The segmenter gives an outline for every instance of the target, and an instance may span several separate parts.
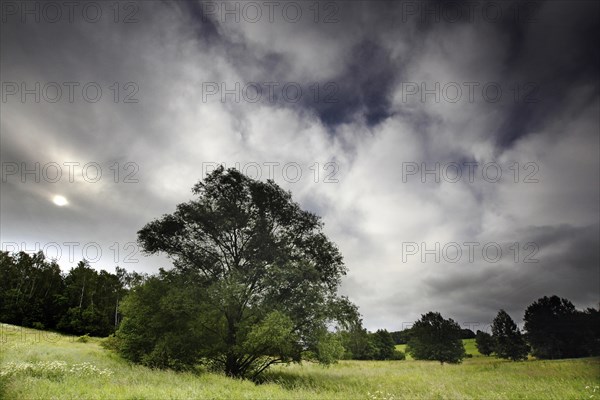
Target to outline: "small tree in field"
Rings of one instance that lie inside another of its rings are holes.
[[[465,349],[461,337],[461,329],[459,325],[451,319],[446,320],[437,312],[429,312],[413,325],[411,332],[411,338],[407,346],[407,350],[415,359],[422,360],[435,360],[441,363],[460,363],[466,355]]]
[[[136,290],[123,304],[124,319],[118,334],[121,353],[127,358],[151,365],[182,368],[193,366],[202,361],[230,376],[255,378],[272,364],[300,361],[304,354],[311,354],[323,364],[331,363],[343,350],[340,342],[326,329],[334,324],[343,327],[358,319],[356,307],[345,298],[337,295],[337,289],[346,270],[339,250],[322,232],[323,225],[318,216],[301,209],[291,196],[272,181],[263,182],[251,179],[234,169],[219,167],[193,188],[196,199],[179,205],[174,213],[150,222],[138,232],[139,243],[147,254],[166,253],[173,261],[174,269],[160,275]]]
[[[380,329],[375,332],[371,334],[371,340],[375,348],[375,352],[374,357],[377,360],[387,360],[395,358],[395,343],[391,335],[386,329]]]
[[[482,355],[489,356],[494,352],[494,340],[492,336],[488,333],[478,330],[476,334],[476,346],[478,350]]]
[[[494,351],[499,358],[509,359],[513,361],[525,360],[527,358],[529,347],[525,341],[523,336],[515,323],[509,315],[504,310],[500,310],[493,322],[492,327],[492,331],[495,344]]]
[[[358,321],[347,328],[345,331],[341,332],[342,341],[343,345],[346,350],[346,358],[360,360],[369,360],[374,359],[377,350],[372,340],[371,334],[363,327],[361,321]]]

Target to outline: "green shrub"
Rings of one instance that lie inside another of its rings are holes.
[[[103,348],[114,351],[118,351],[119,349],[119,339],[113,334],[112,334],[100,341],[100,344]]]
[[[391,358],[389,359],[394,360],[405,360],[406,358],[406,357],[405,353],[399,350],[395,349],[392,354]]]
[[[90,338],[91,337],[87,334],[86,334],[79,337],[78,336],[77,342],[84,343],[85,343],[89,342]]]
[[[317,345],[317,354],[316,354],[318,362],[324,365],[330,365],[336,363],[338,359],[340,359],[343,357],[345,350],[342,344],[340,334],[327,332],[321,336]]]
[[[40,322],[36,321],[37,322],[33,322],[32,325],[33,328],[39,330],[44,330],[45,328],[44,324]]]

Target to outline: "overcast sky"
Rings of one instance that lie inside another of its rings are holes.
[[[0,233],[3,251],[44,249],[65,271],[85,256],[95,268],[113,271],[116,265],[141,272],[154,272],[170,265],[166,258],[144,256],[135,244],[138,229],[192,197],[191,187],[219,162],[263,180],[270,177],[292,193],[296,202],[323,217],[326,234],[339,246],[349,271],[340,290],[359,306],[366,328],[398,330],[433,309],[463,325],[488,323],[502,307],[520,323],[525,307],[540,296],[556,294],[572,300],[578,308],[598,306],[600,287],[599,96],[598,1],[499,2],[351,1],[342,2],[280,1],[272,2],[165,2],[157,1],[107,2],[3,2],[1,32],[1,136]]]

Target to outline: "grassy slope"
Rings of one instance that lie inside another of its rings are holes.
[[[4,380],[4,399],[38,398],[51,399],[177,399],[186,398],[228,399],[232,398],[275,399],[320,399],[329,398],[352,399],[432,399],[471,399],[475,398],[496,399],[514,398],[525,399],[573,399],[588,398],[592,393],[586,386],[598,386],[600,382],[600,359],[590,359],[550,361],[531,361],[514,363],[476,355],[460,365],[441,365],[435,362],[407,361],[374,362],[364,361],[344,361],[330,368],[307,364],[275,368],[268,375],[269,383],[258,385],[245,381],[233,380],[217,374],[206,373],[199,375],[152,370],[138,366],[133,366],[99,346],[100,339],[93,339],[87,343],[78,343],[71,337],[3,325],[0,332],[0,371],[7,371],[10,363],[33,363],[49,361],[64,361],[69,366],[85,362],[113,372],[112,376],[91,375],[82,377],[69,372],[51,373],[30,370]],[[467,350],[473,353],[474,343],[467,343]],[[375,398],[367,395],[379,391]]]

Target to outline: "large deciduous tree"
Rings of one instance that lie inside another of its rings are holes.
[[[460,326],[456,322],[451,319],[446,320],[437,312],[430,312],[423,315],[421,319],[415,322],[411,330],[411,336],[407,346],[407,350],[415,359],[422,360],[436,360],[443,364],[444,362],[451,363],[460,363],[466,355],[466,352],[461,338],[462,334]]]
[[[597,334],[599,322],[595,310],[591,309],[586,312],[578,311],[569,300],[555,296],[548,297],[544,296],[527,307],[524,317],[525,323],[524,327],[527,333],[527,338],[532,348],[533,355],[539,358],[546,359],[569,358],[597,355],[597,344],[600,339]]]
[[[322,233],[323,224],[317,216],[300,208],[285,191],[272,181],[263,182],[251,179],[234,169],[219,168],[193,187],[194,200],[178,205],[175,212],[149,223],[138,232],[139,243],[146,253],[166,253],[173,261],[174,269],[162,275],[170,275],[172,284],[165,287],[156,282],[149,282],[160,289],[157,293],[140,286],[123,307],[124,319],[119,335],[123,348],[135,349],[137,360],[151,359],[157,365],[191,364],[198,361],[204,361],[223,370],[230,377],[255,377],[274,363],[300,361],[305,351],[316,355],[319,360],[327,363],[332,352],[323,344],[330,342],[328,329],[336,324],[343,326],[359,317],[356,308],[346,298],[336,295],[340,280],[346,272],[342,257],[336,246]],[[155,296],[156,308],[142,310],[152,322],[150,331],[133,303]],[[180,338],[172,330],[173,325],[179,326],[192,340],[183,353],[194,357],[182,357]],[[170,342],[160,335],[161,331],[172,333],[176,337]]]

